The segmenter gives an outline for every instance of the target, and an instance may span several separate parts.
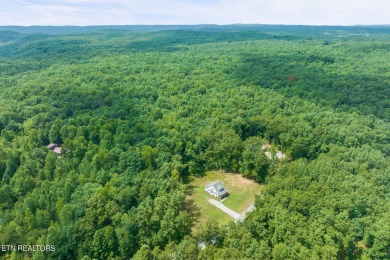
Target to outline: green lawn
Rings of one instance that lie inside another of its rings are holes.
[[[189,198],[194,200],[195,203],[199,210],[200,214],[197,225],[194,228],[193,232],[196,233],[197,227],[208,220],[216,220],[221,225],[226,224],[233,219],[228,215],[214,206],[208,203],[208,199],[215,198],[206,192],[204,188],[205,185],[211,182],[220,181],[224,184],[230,194],[222,203],[233,210],[240,213],[246,209],[254,200],[254,196],[260,193],[262,186],[254,181],[246,179],[239,174],[229,173],[225,173],[217,171],[210,171],[200,178],[194,178],[190,183],[190,194]]]

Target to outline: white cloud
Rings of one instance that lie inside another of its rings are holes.
[[[384,0],[359,1],[355,0],[329,0],[325,1],[309,0],[275,0],[271,1],[265,0],[167,0],[163,1],[153,0],[62,0],[16,0],[12,1],[0,0],[0,25],[91,25],[114,24],[200,24],[205,23],[228,24],[236,23],[287,24],[312,24],[316,25],[325,24],[333,25],[338,24],[346,25],[359,24],[390,24],[390,1]]]

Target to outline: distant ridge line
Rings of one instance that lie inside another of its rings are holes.
[[[364,29],[371,30],[380,29],[378,30],[388,29],[390,30],[390,25],[355,25],[351,26],[335,25],[298,25],[254,24],[233,24],[227,25],[205,24],[199,24],[195,25],[102,25],[80,26],[38,26],[40,25],[32,26],[16,26],[10,25],[4,26],[0,26],[0,31],[12,31],[25,34],[37,33],[50,34],[56,35],[61,34],[89,32],[103,30],[117,30],[130,31],[149,32],[167,30],[188,30],[211,29],[231,29],[238,30],[236,29],[246,30],[269,29],[285,29],[290,30],[304,28],[318,30],[319,28],[324,29],[331,29],[335,30],[340,29],[355,29],[359,30]]]

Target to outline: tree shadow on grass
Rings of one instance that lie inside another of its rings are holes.
[[[193,195],[195,186],[191,185],[189,185],[187,189],[186,194],[187,197],[185,201],[184,206],[186,210],[190,215],[191,220],[193,224],[192,223],[192,227],[196,226],[199,222],[200,217],[201,215],[199,206],[197,206],[195,200],[192,198],[190,197]]]

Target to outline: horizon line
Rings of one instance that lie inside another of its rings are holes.
[[[0,27],[88,27],[111,26],[308,26],[319,27],[323,26],[334,27],[353,27],[360,26],[358,27],[367,26],[390,26],[390,24],[356,24],[348,25],[338,24],[334,25],[328,24],[320,24],[322,25],[314,24],[287,24],[271,23],[267,24],[257,23],[243,23],[223,24],[201,23],[199,24],[101,24],[79,25],[44,25],[40,24],[30,25],[14,25],[10,24],[6,25],[0,25]]]

